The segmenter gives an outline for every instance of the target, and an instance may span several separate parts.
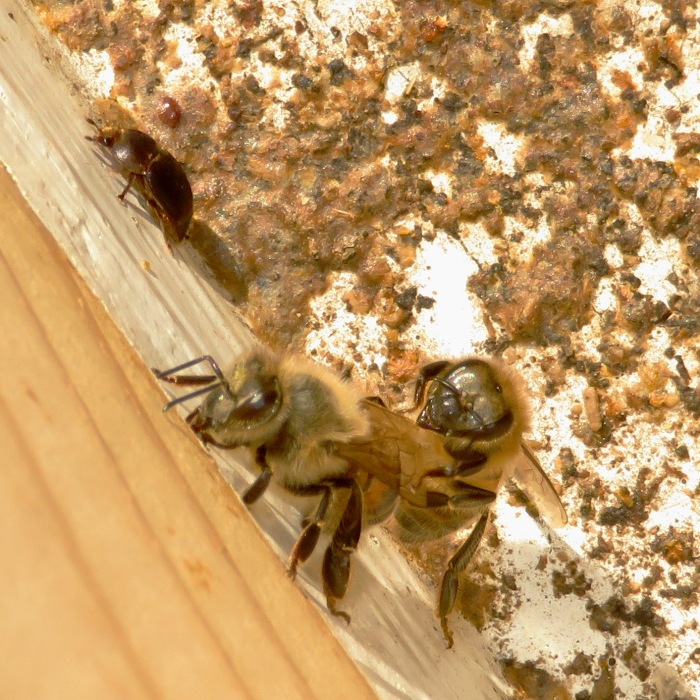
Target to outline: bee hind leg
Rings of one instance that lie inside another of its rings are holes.
[[[474,556],[485,531],[488,520],[488,510],[481,517],[474,527],[468,538],[457,550],[449,561],[441,582],[438,600],[438,614],[448,650],[454,643],[453,637],[447,623],[447,617],[453,609],[455,604],[458,590],[459,575],[466,567]]]
[[[347,613],[337,609],[337,602],[344,597],[349,579],[352,552],[356,549],[361,535],[363,505],[361,488],[358,483],[353,480],[350,487],[351,493],[338,526],[335,531],[331,542],[325,552],[322,569],[322,581],[328,609],[332,614],[344,618],[348,624],[351,618]]]

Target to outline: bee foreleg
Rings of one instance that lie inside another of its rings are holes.
[[[453,480],[452,485],[456,493],[450,495],[444,492],[429,490],[425,492],[425,503],[420,505],[429,508],[438,508],[450,505],[460,508],[472,506],[485,506],[491,504],[496,498],[495,492],[477,487],[458,480]]]
[[[471,452],[462,457],[455,455],[460,458],[460,461],[441,468],[429,470],[422,474],[418,482],[419,486],[423,480],[428,477],[439,477],[449,478],[460,477],[465,478],[477,473],[482,470],[487,461],[487,456],[476,452]]]
[[[426,385],[451,363],[448,361],[443,360],[434,362],[424,366],[420,369],[416,383],[414,394],[414,405],[410,408],[400,412],[411,412],[417,408],[422,402],[424,397]]]
[[[269,485],[272,475],[272,471],[266,460],[266,445],[261,445],[256,449],[255,460],[261,470],[260,474],[251,485],[244,493],[242,497],[243,501],[248,507],[261,497]]]
[[[322,582],[327,601],[327,607],[332,614],[344,618],[349,624],[350,616],[346,613],[337,609],[337,601],[344,597],[349,579],[351,562],[350,557],[352,553],[357,547],[361,535],[363,502],[362,497],[362,492],[357,482],[353,481],[351,485],[351,493],[339,524],[334,533],[331,543],[325,552],[322,569]]]
[[[449,561],[441,582],[438,600],[438,612],[444,637],[447,643],[447,648],[451,648],[454,643],[453,637],[447,623],[447,617],[453,609],[456,601],[460,572],[464,570],[474,556],[485,531],[488,520],[488,510],[481,517],[464,543],[458,548]]]

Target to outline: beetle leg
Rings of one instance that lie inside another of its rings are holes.
[[[124,199],[131,187],[135,178],[136,178],[138,173],[130,172],[127,181],[127,183],[123,191],[117,197],[123,202]]]
[[[454,643],[453,637],[447,623],[447,617],[454,608],[457,596],[460,572],[464,570],[473,557],[484,534],[488,520],[488,511],[486,511],[478,521],[467,539],[457,550],[451,558],[443,575],[438,598],[438,615],[440,619],[441,626],[448,648],[452,647]]]
[[[351,561],[350,556],[357,547],[360,537],[362,525],[362,514],[363,506],[361,489],[356,482],[352,480],[351,487],[351,493],[344,512],[330,544],[325,552],[322,569],[322,581],[328,609],[332,614],[344,618],[348,624],[351,617],[345,612],[337,609],[337,601],[344,597],[349,579]]]

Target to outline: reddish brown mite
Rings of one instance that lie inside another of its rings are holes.
[[[182,113],[181,109],[177,101],[173,98],[169,96],[164,96],[158,105],[157,112],[158,117],[162,123],[171,128],[174,129],[180,124]]]
[[[193,199],[192,190],[186,174],[178,161],[169,153],[158,145],[152,137],[138,130],[109,127],[100,128],[91,120],[87,121],[97,129],[97,136],[86,138],[107,148],[118,163],[122,173],[127,179],[126,187],[118,196],[122,201],[132,186],[143,196],[156,219],[159,223],[169,249],[172,243],[180,243],[187,235],[193,212]]]

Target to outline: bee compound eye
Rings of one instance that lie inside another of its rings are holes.
[[[247,405],[250,411],[254,413],[261,412],[275,403],[277,396],[275,392],[267,391],[269,392],[256,392],[250,399]]]
[[[281,401],[281,393],[275,380],[263,381],[257,379],[251,382],[238,394],[238,398],[229,415],[232,419],[244,422],[258,422],[269,418],[278,411]]]
[[[425,417],[424,422],[425,426],[444,434],[451,430],[456,420],[458,420],[462,411],[457,396],[451,392],[445,391],[438,393],[428,402],[424,411]]]

